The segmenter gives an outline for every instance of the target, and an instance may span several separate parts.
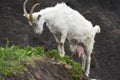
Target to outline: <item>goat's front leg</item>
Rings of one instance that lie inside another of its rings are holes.
[[[53,34],[56,41],[58,44],[60,42],[59,37],[60,35],[55,33]]]
[[[60,54],[61,57],[62,55],[62,58],[65,54],[64,47],[64,43],[67,35],[68,34],[64,32],[60,34],[59,33],[55,34],[56,33],[53,34],[58,45],[58,47],[57,47]]]
[[[60,53],[61,53],[61,49],[60,44],[61,46],[60,41],[60,34],[57,34],[55,33],[53,34],[56,41],[58,45],[57,47],[59,52]]]
[[[67,32],[65,31],[66,32],[62,32],[61,35],[61,39],[59,44],[60,46],[61,51],[60,52],[60,56],[64,57],[63,56],[65,55],[64,44],[65,41],[67,36]]]

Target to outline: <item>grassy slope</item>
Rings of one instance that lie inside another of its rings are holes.
[[[0,48],[0,75],[5,76],[7,76],[11,74],[19,74],[25,69],[27,68],[22,64],[26,63],[25,64],[27,63],[28,64],[32,61],[30,61],[32,57],[46,57],[55,58],[59,60],[64,64],[68,64],[72,66],[72,70],[71,72],[73,79],[73,80],[77,80],[80,76],[80,75],[82,72],[81,68],[79,63],[77,63],[69,58],[68,56],[62,57],[60,57],[57,51],[58,50],[53,50],[45,51],[44,48],[40,47],[28,47],[22,48],[18,46],[12,46],[10,47],[6,46],[5,48],[1,47]]]

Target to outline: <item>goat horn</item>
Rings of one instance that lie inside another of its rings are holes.
[[[32,14],[36,6],[40,5],[41,4],[37,3],[36,4],[35,3],[30,11],[30,17],[29,18],[31,22],[33,22],[33,18]]]
[[[24,4],[23,4],[24,16],[28,18],[26,19],[29,19],[28,14],[26,8],[26,4],[28,0],[25,0]]]

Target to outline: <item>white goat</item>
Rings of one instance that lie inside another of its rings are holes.
[[[43,30],[43,26],[45,22],[49,29],[51,33],[53,33],[54,36],[56,41],[58,44],[58,50],[60,54],[60,56],[64,56],[65,54],[64,47],[64,43],[66,39],[69,41],[71,51],[74,52],[80,47],[82,43],[84,50],[85,48],[85,53],[81,55],[82,59],[82,68],[87,70],[85,71],[86,76],[89,76],[90,70],[91,54],[93,49],[94,44],[94,40],[96,33],[100,33],[100,28],[97,24],[94,28],[90,21],[86,20],[78,11],[72,9],[64,3],[57,4],[57,5],[53,7],[49,7],[41,10],[41,11],[33,13],[34,8],[38,5],[39,5],[39,3],[35,4],[32,8],[30,12],[30,14],[28,14],[25,7],[28,0],[25,0],[23,7],[24,12],[24,16],[28,19],[30,25],[33,26],[34,32],[37,34],[41,34]],[[86,63],[87,61],[87,65]]]

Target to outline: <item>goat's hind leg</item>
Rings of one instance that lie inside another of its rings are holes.
[[[87,58],[85,53],[83,53],[81,57],[82,63],[82,68],[84,71],[86,67],[84,66],[86,66],[86,62]]]
[[[91,58],[91,54],[93,49],[93,44],[91,43],[88,45],[87,45],[85,49],[87,50],[85,50],[87,58],[87,59],[86,63],[87,61],[86,66],[86,70],[85,74],[88,78],[89,77],[90,71]]]
[[[86,63],[86,67],[85,74],[88,78],[90,73],[90,68],[91,58],[91,54],[93,49],[94,43],[94,39],[91,39],[91,37],[88,37],[83,44],[85,49],[85,53],[87,57],[85,58],[87,58]]]
[[[86,66],[87,64],[86,68],[86,72],[85,73],[87,77],[89,77],[90,71],[91,58],[91,55],[89,54],[87,54],[87,62]]]

